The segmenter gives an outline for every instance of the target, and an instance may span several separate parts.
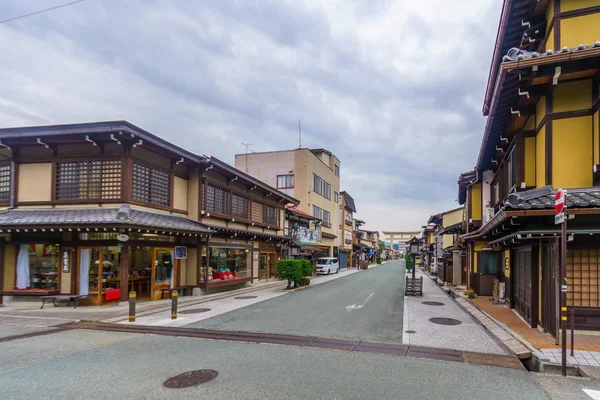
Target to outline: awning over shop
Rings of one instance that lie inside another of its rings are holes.
[[[205,225],[177,215],[146,211],[132,208],[126,203],[118,207],[106,207],[67,209],[12,209],[0,213],[0,232],[4,230],[9,232],[16,231],[67,229],[109,229],[116,230],[121,228],[132,229],[160,230],[166,233],[179,232],[202,235],[209,235],[214,232]]]
[[[231,234],[231,238],[244,239],[252,240],[255,239],[260,239],[269,240],[277,242],[285,242],[294,243],[294,238],[281,235],[276,235],[259,232],[251,231],[215,225],[211,225],[207,224],[206,226],[217,233],[222,233]]]
[[[511,244],[515,244],[521,241],[526,240],[541,239],[539,238],[545,239],[560,235],[560,229],[555,229],[551,228],[549,229],[537,229],[520,231],[512,233],[498,239],[488,242],[489,245]],[[567,235],[589,235],[600,234],[600,228],[567,228]]]
[[[337,237],[336,235],[325,232],[321,232],[321,236],[325,238],[336,239]]]

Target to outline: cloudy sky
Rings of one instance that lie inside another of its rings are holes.
[[[458,174],[474,167],[485,123],[481,109],[501,7],[501,0],[204,0],[90,0],[0,25],[0,127],[124,119],[193,152],[213,155],[232,164],[234,154],[245,151],[240,142],[252,142],[254,152],[294,148],[298,146],[297,121],[302,119],[303,147],[327,148],[341,159],[342,188],[355,197],[359,216],[373,230],[419,230],[430,214],[456,207]],[[1,0],[0,20],[62,4],[69,0]]]

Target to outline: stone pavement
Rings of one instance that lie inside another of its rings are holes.
[[[531,358],[532,350],[523,344],[519,339],[497,323],[494,319],[485,314],[476,307],[463,296],[456,299],[459,304],[476,319],[493,335],[500,341],[514,354],[521,359]]]
[[[531,328],[517,313],[506,304],[494,304],[489,296],[481,296],[469,300],[479,308],[484,311],[503,325],[508,328],[519,336],[530,345],[538,349],[559,349],[560,345],[555,344],[555,338],[549,334],[535,328]],[[594,352],[600,352],[600,335],[596,334],[585,334],[576,332],[575,337],[575,350],[589,351]],[[570,330],[568,333],[568,343],[570,343]]]
[[[421,270],[417,268],[416,277],[423,276],[423,296],[405,296],[405,318],[403,344],[417,345],[494,354],[508,354],[484,329],[447,294],[442,290]],[[458,325],[442,325],[431,322],[430,318],[448,318]],[[423,302],[435,302],[441,305],[429,305]]]
[[[572,358],[570,350],[567,350],[567,364],[570,365],[595,366],[600,367],[600,352],[593,352],[577,350],[574,351],[574,355]],[[545,361],[554,364],[562,364],[562,351],[559,349],[541,349],[536,355],[541,361]]]
[[[481,297],[467,300],[461,293],[461,302],[468,311],[477,318],[514,353],[521,358],[526,358],[533,354],[541,363],[558,365],[562,364],[562,354],[560,346],[555,344],[555,338],[537,329],[531,328],[507,305],[495,304],[486,297]],[[600,336],[583,334],[575,334],[575,346],[574,358],[570,354],[570,333],[568,333],[567,342],[568,350],[566,363],[570,366],[600,366]]]

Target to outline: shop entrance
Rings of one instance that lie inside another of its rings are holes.
[[[259,258],[259,277],[262,278],[268,279],[277,277],[276,262],[276,253],[272,252],[265,253],[260,253]]]
[[[166,290],[174,287],[178,271],[175,261],[173,248],[130,247],[130,261],[128,283],[128,288],[120,288],[120,268],[121,246],[105,246],[103,247],[78,247],[78,295],[90,295],[90,301],[94,304],[101,304],[107,301],[120,299],[120,290],[135,291],[138,300],[150,300],[161,299]]]

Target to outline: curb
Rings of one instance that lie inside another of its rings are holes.
[[[518,338],[516,337],[502,326],[497,320],[482,310],[475,304],[464,297],[451,290],[457,297],[452,296],[458,305],[482,325],[496,340],[499,343],[509,351],[520,359],[525,359],[533,357],[533,351]],[[475,309],[480,315],[478,315],[468,308],[469,306]],[[503,332],[498,332],[499,329]]]
[[[191,300],[184,302],[179,301],[178,307],[190,306],[200,304],[211,301],[236,296],[240,294],[249,293],[255,291],[280,285],[287,285],[287,283],[278,281],[276,282],[270,283],[260,287],[245,288],[234,291],[223,292],[223,295],[217,294],[208,298],[199,298],[196,300]],[[136,317],[141,317],[171,310],[171,305],[136,313]],[[123,315],[99,321],[97,322],[108,323],[115,323],[128,320],[128,315]]]

